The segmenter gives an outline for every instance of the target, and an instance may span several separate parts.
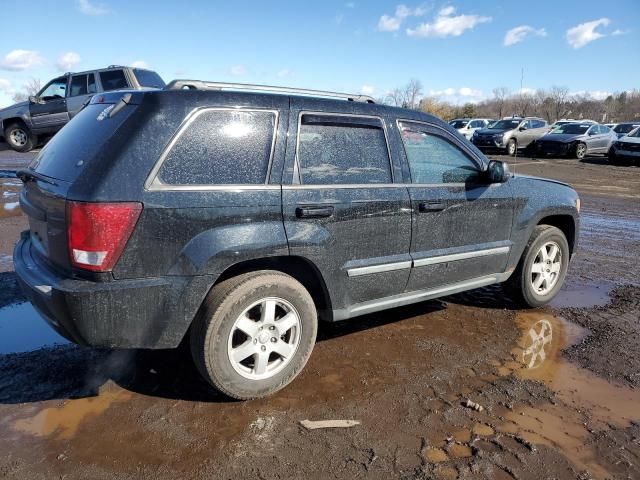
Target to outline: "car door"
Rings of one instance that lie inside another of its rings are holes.
[[[402,182],[394,183],[394,176],[401,174],[393,163],[387,138],[388,125],[383,115],[357,112],[355,105],[349,113],[350,104],[327,113],[325,105],[309,100],[291,98],[289,138],[287,145],[287,167],[282,193],[284,223],[291,255],[303,257],[311,261],[322,274],[331,297],[336,318],[349,317],[348,310],[354,305],[401,293],[406,286],[411,266],[411,257],[409,253],[411,233],[411,212],[409,194]]]
[[[587,145],[587,153],[593,153],[598,151],[600,147],[600,140],[601,142],[599,131],[599,125],[592,125],[586,132],[585,142]]]
[[[408,291],[424,290],[462,282],[480,282],[505,270],[511,247],[511,230],[514,208],[511,187],[508,182],[501,184],[489,184],[483,172],[484,160],[442,128],[431,124],[401,119],[398,123],[398,132],[404,145],[405,155],[411,175],[411,182],[408,186],[413,214],[411,253],[414,264],[407,287]]]
[[[68,79],[65,75],[50,81],[39,93],[36,97],[37,101],[30,103],[29,108],[32,124],[35,130],[40,130],[55,129],[65,124],[69,119],[66,102],[67,83]]]
[[[94,73],[85,73],[73,75],[72,74],[67,99],[67,108],[70,118],[73,118],[84,106],[97,91],[95,75]]]

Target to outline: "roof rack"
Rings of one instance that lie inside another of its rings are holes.
[[[366,95],[342,93],[336,92],[275,86],[249,84],[205,81],[197,80],[176,79],[166,85],[165,90],[229,90],[279,93],[332,98],[340,98],[349,101],[355,101],[367,103],[376,103],[372,97]]]

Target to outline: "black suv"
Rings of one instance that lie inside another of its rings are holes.
[[[489,160],[445,122],[420,112],[376,104],[368,97],[272,87],[175,81],[164,91],[109,93],[95,97],[40,153],[29,168],[18,173],[25,184],[19,201],[30,223],[14,250],[15,268],[25,293],[50,325],[71,341],[85,345],[125,348],[171,348],[190,340],[193,358],[204,378],[232,398],[247,399],[268,395],[287,385],[304,367],[315,342],[318,320],[337,321],[505,281],[515,296],[530,307],[548,303],[561,287],[577,243],[579,198],[566,183],[509,174],[506,164]]]
[[[61,129],[65,124],[79,112],[94,94],[123,89],[134,89],[163,88],[165,84],[161,77],[155,72],[145,69],[112,65],[106,68],[74,73],[67,73],[50,81],[35,95],[24,101],[0,110],[0,137],[4,136],[5,140],[12,149],[21,152],[26,152],[37,146],[41,138],[51,136]]]

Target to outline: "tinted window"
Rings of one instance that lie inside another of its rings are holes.
[[[627,135],[627,136],[632,137],[640,137],[640,128],[636,127],[632,132]]]
[[[470,128],[480,128],[484,126],[484,121],[480,120],[475,120],[471,122],[470,123]]]
[[[48,84],[39,92],[37,96],[46,101],[58,98],[64,98],[66,93],[66,87],[67,77],[61,77],[56,79],[55,79]]]
[[[479,173],[478,168],[474,162],[457,147],[442,137],[425,131],[425,127],[419,124],[403,122],[401,126],[401,134],[411,171],[412,183],[423,184],[464,183],[477,177]]]
[[[617,133],[628,133],[632,131],[634,129],[638,127],[638,124],[618,124],[613,130]]]
[[[533,127],[531,128],[541,128],[546,126],[546,124],[544,121],[538,120],[534,120],[532,121]]]
[[[124,72],[121,70],[113,70],[107,71],[99,72],[100,78],[102,85],[104,91],[108,91],[113,90],[127,88],[128,84],[126,80]]]
[[[89,94],[96,93],[97,89],[96,86],[95,75],[92,73],[88,75],[88,78],[87,83],[88,81],[87,91]]]
[[[167,156],[160,170],[158,177],[161,182],[174,185],[264,184],[272,149],[276,119],[274,112],[258,111],[205,110],[200,112],[181,134]]]
[[[453,128],[458,129],[462,128],[466,126],[468,122],[467,120],[453,120],[448,123],[453,127]]]
[[[297,157],[303,184],[352,184],[391,183],[392,181],[387,143],[381,121],[377,119],[318,115],[307,114],[302,116],[298,141]]]
[[[81,75],[76,75],[72,77],[70,88],[70,92],[69,96],[74,97],[72,96],[84,95],[88,93],[87,88],[87,74]]]
[[[132,69],[141,87],[146,87],[163,88],[165,85],[165,83],[159,75],[155,72],[147,70],[139,69]]]
[[[495,129],[510,130],[515,128],[520,124],[521,120],[516,119],[514,120],[501,120],[496,122],[488,128]]]

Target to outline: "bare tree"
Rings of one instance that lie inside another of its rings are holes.
[[[20,102],[26,100],[31,96],[35,95],[40,91],[42,87],[42,83],[40,79],[30,78],[23,86],[23,92],[18,92],[14,94],[12,98],[14,102]]]
[[[432,97],[424,97],[420,102],[419,109],[424,112],[429,113],[438,117],[442,119],[447,120],[452,119],[455,115],[455,109],[451,105],[436,98]]]
[[[567,100],[569,96],[569,89],[566,87],[552,86],[549,92],[549,97],[553,106],[553,110],[554,118],[549,118],[549,121],[555,121],[559,119],[564,117],[567,113]]]
[[[502,118],[505,114],[505,108],[507,99],[510,97],[510,90],[506,87],[499,87],[493,89],[493,93],[496,105],[497,111],[497,117]]]
[[[405,86],[393,89],[392,91],[388,93],[385,102],[394,106],[414,109],[418,109],[420,105],[420,100],[422,96],[422,85],[420,81],[416,79],[412,79]]]

